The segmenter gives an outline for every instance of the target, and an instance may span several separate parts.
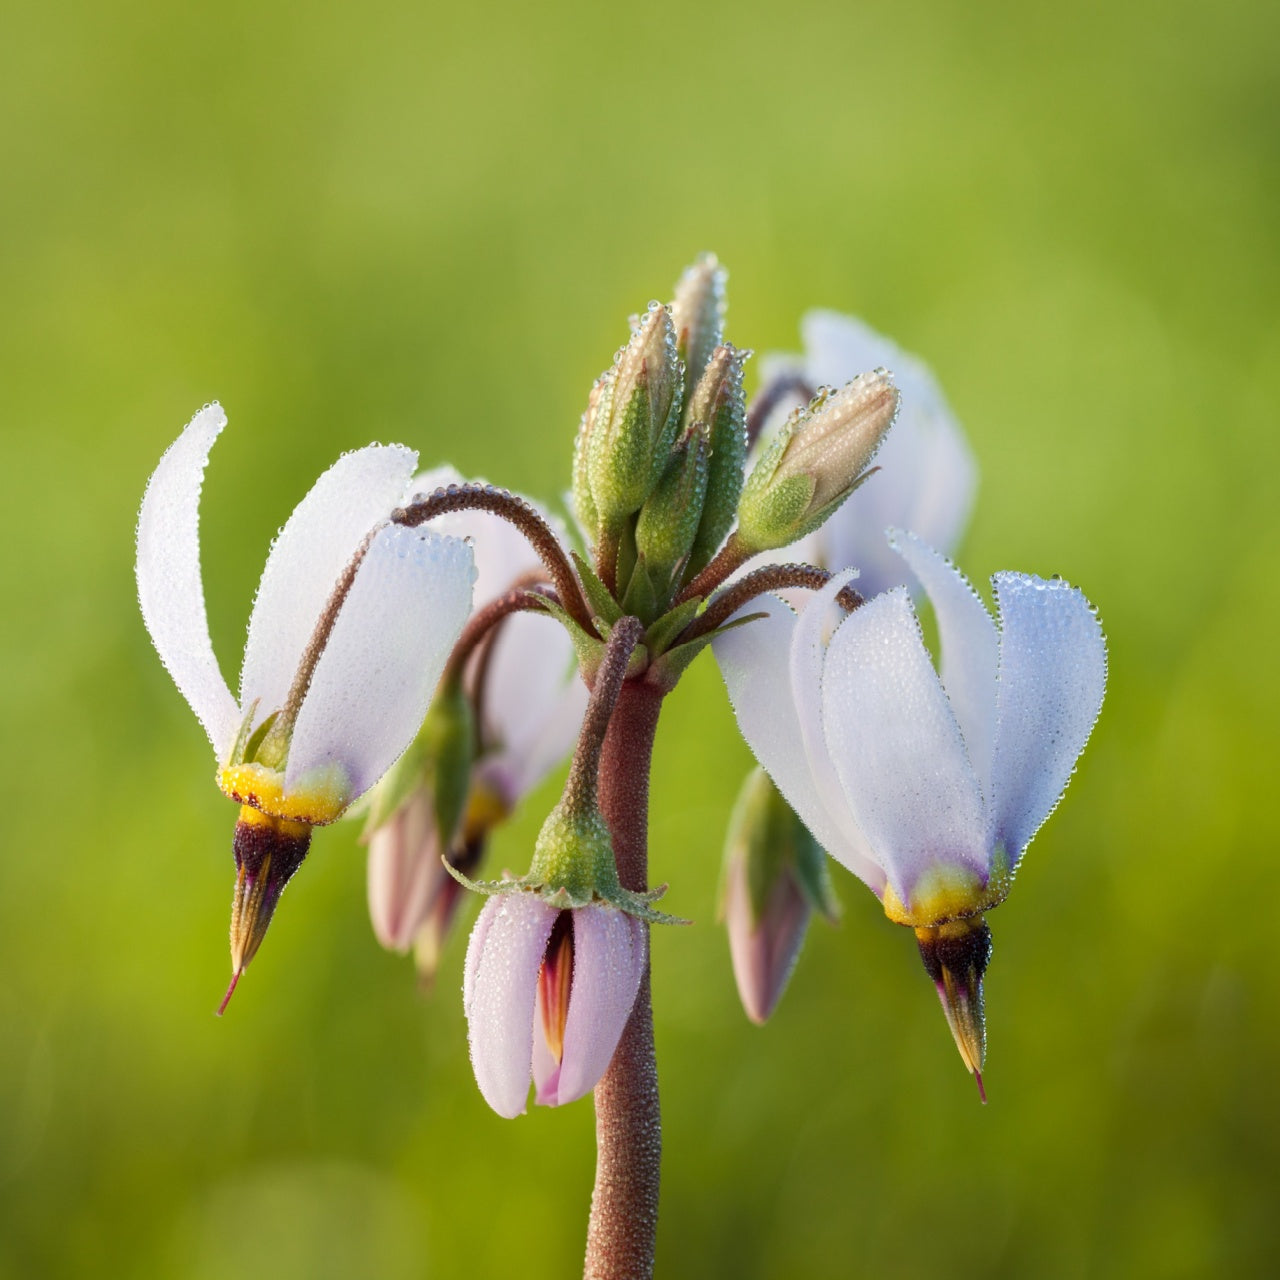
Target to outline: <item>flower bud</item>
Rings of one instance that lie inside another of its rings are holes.
[[[664,474],[642,508],[636,527],[636,545],[642,571],[646,572],[661,602],[665,604],[689,556],[700,524],[707,487],[711,431],[699,421],[687,429],[672,452]]]
[[[781,548],[817,529],[866,476],[866,469],[894,419],[899,396],[887,371],[880,370],[859,376],[837,392],[824,388],[808,406],[791,416],[765,450],[746,481],[738,506],[738,537],[752,552]]]
[[[708,563],[732,527],[742,489],[747,448],[743,386],[743,366],[750,353],[726,344],[715,349],[692,395],[685,419],[706,423],[710,434],[710,453],[706,494],[700,523],[690,556],[686,577],[696,574]]]
[[[608,401],[611,370],[599,377],[593,385],[585,412],[582,417],[573,454],[571,492],[574,515],[580,528],[591,542],[598,536],[599,515],[591,493],[588,462],[591,438],[602,404]]]
[[[621,351],[597,404],[586,445],[586,465],[591,497],[601,529],[618,531],[626,519],[639,510],[662,474],[678,426],[682,395],[682,377],[670,315],[664,306],[654,303],[638,325],[627,346]]]
[[[725,853],[722,912],[728,931],[735,979],[744,1009],[753,1022],[761,1024],[770,1016],[786,986],[804,940],[810,917],[816,909],[834,920],[838,909],[827,873],[824,853],[761,768],[748,775],[732,815]]]
[[[704,254],[684,272],[678,284],[670,310],[676,341],[677,354],[684,363],[684,396],[686,407],[714,351],[723,340],[726,272],[713,254]],[[687,408],[683,419],[687,425],[698,419]]]
[[[466,804],[475,749],[474,711],[460,680],[450,678],[439,687],[415,739],[373,792],[365,833],[367,837],[386,824],[415,793],[425,793],[433,810],[436,839],[440,848],[449,848]]]

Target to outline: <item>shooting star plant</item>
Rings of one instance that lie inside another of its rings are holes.
[[[1106,657],[1098,621],[1082,594],[1058,580],[996,575],[997,623],[943,556],[906,534],[895,545],[934,603],[944,646],[940,678],[924,649],[907,591],[897,587],[865,603],[847,566],[748,562],[816,534],[858,501],[875,468],[909,470],[889,451],[900,403],[916,395],[913,367],[895,383],[893,349],[829,387],[813,386],[748,465],[748,425],[767,416],[770,387],[749,415],[742,390],[747,353],[725,337],[725,272],[712,256],[685,271],[670,305],[650,304],[590,393],[573,451],[572,502],[586,554],[575,553],[540,509],[505,490],[438,472],[410,485],[416,455],[374,445],[341,458],[298,507],[273,546],[253,612],[238,703],[222,680],[209,638],[198,566],[197,505],[207,454],[225,420],[216,405],[203,409],[162,460],[146,491],[138,526],[138,583],[143,615],[156,647],[216,748],[219,786],[238,803],[232,987],[260,943],[283,886],[305,856],[313,828],[340,817],[414,744],[371,802],[370,902],[379,937],[398,948],[443,925],[441,857],[455,883],[487,896],[466,951],[464,1001],[474,1071],[482,1097],[503,1117],[524,1111],[531,1082],[538,1102],[559,1106],[594,1091],[597,1158],[584,1270],[594,1278],[652,1274],[662,1140],[649,979],[650,925],[674,921],[657,909],[648,871],[648,785],[659,712],[691,663],[713,643],[744,735],[788,804],[759,776],[738,808],[730,840],[725,902],[742,1000],[758,1021],[777,1003],[813,910],[834,913],[821,848],[863,877],[892,919],[913,928],[967,1066],[983,1066],[982,978],[990,946],[983,914],[1002,900],[1024,848],[1061,793],[1102,701]],[[578,730],[565,792],[543,825],[527,873],[481,883],[471,877],[484,839]],[[817,592],[799,615],[776,593]],[[948,480],[959,494],[965,474],[953,448]],[[567,658],[571,650],[587,697],[585,715]],[[473,550],[473,540],[482,583],[472,612]]]

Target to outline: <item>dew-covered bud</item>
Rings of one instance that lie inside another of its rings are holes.
[[[713,254],[704,254],[684,272],[676,287],[675,297],[670,308],[678,355],[684,363],[684,381],[686,408],[684,420],[687,425],[698,419],[688,410],[688,403],[713,353],[723,340],[727,273]]]
[[[661,475],[676,435],[682,398],[682,377],[670,315],[665,306],[653,303],[615,362],[598,402],[586,444],[586,465],[591,497],[601,530],[615,531],[641,507]]]
[[[750,773],[735,805],[726,842],[721,912],[728,932],[735,979],[745,1011],[753,1022],[762,1023],[770,1016],[785,989],[803,943],[811,915],[815,910],[834,920],[839,909],[828,877],[824,852],[761,768]]]
[[[666,601],[688,558],[700,525],[707,488],[711,432],[705,423],[699,422],[687,429],[672,452],[664,474],[642,508],[636,527],[636,543],[639,559],[661,600]]]
[[[708,563],[732,528],[743,484],[747,447],[743,385],[743,366],[750,353],[727,344],[715,349],[692,395],[685,419],[705,423],[709,430],[710,452],[706,493],[701,519],[691,553],[686,577],[694,575]]]
[[[575,444],[572,466],[572,482],[571,492],[575,518],[582,531],[592,542],[598,535],[599,515],[590,489],[589,462],[590,440],[603,403],[608,401],[612,370],[600,376],[593,385],[586,410],[583,414]]]
[[[784,547],[818,528],[856,488],[895,417],[899,395],[887,371],[879,370],[860,376],[836,392],[824,388],[810,404],[792,415],[767,447],[746,481],[738,506],[738,538],[754,552]]]

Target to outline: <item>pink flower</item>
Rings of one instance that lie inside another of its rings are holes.
[[[536,1086],[536,1102],[553,1106],[571,1102],[592,1090],[607,1069],[632,1009],[647,963],[647,931],[643,921],[602,903],[562,911],[533,892],[515,890],[491,895],[471,934],[464,972],[464,1010],[468,1019],[471,1056],[477,1083],[486,1101],[500,1115],[510,1119],[524,1112],[531,1078]]]

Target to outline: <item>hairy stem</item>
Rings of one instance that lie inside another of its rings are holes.
[[[661,1145],[661,1124],[648,971],[647,967],[632,1012],[609,1068],[595,1090],[597,1145],[597,1167],[591,1207],[584,1274],[590,1280],[644,1280],[652,1275],[658,1211]],[[647,831],[649,775],[662,694],[654,688],[634,679],[623,684],[605,736],[598,774],[602,809],[610,828],[621,884],[640,893],[647,888]]]
[[[513,613],[524,611],[542,611],[542,600],[559,600],[554,590],[547,584],[532,583],[527,586],[516,587],[490,601],[471,615],[451,652],[441,680],[459,677],[468,660],[480,645],[491,637],[495,628]]]
[[[674,603],[679,604],[691,599],[707,596],[756,553],[747,549],[734,532],[702,571],[689,583],[682,590]]]
[[[682,644],[706,634],[722,624],[753,599],[762,594],[792,588],[818,590],[827,585],[833,575],[829,571],[806,564],[765,565],[746,575],[712,600],[704,612],[685,629],[673,644]],[[849,584],[836,595],[836,600],[848,613],[864,603],[864,598]]]
[[[416,526],[446,513],[464,510],[480,510],[496,515],[514,525],[525,537],[544,565],[564,608],[577,624],[589,634],[595,635],[589,611],[572,565],[552,528],[531,504],[507,491],[483,484],[451,484],[392,512],[391,521],[408,526]]]

